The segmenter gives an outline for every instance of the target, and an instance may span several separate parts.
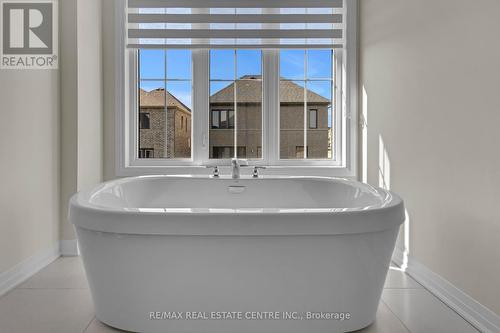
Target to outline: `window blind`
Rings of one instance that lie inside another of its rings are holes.
[[[132,48],[189,48],[193,49],[204,48],[277,48],[340,48],[344,46],[345,28],[345,0],[283,0],[279,1],[259,0],[128,0],[127,13],[127,47]]]

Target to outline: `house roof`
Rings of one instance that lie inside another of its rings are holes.
[[[237,101],[243,103],[256,103],[262,101],[262,81],[260,80],[260,76],[252,76],[248,75],[242,77],[242,80],[237,82]],[[280,81],[280,99],[282,103],[304,103],[304,88],[297,84],[291,81]],[[209,101],[212,103],[233,103],[234,99],[234,83],[227,86],[211,96]],[[330,101],[326,98],[310,90],[307,90],[307,100],[309,103],[330,104]]]
[[[165,88],[160,88],[149,91],[146,91],[140,88],[140,108],[163,108],[165,104]],[[168,94],[167,99],[168,107],[176,107],[184,111],[191,112],[190,108],[184,104],[177,98],[169,92],[166,93]]]
[[[237,98],[240,103],[257,103],[262,101],[262,83],[259,76],[252,76],[248,75],[242,77],[242,80],[238,81],[237,88]],[[304,89],[299,85],[291,81],[286,81],[282,80],[280,83],[280,99],[282,103],[304,103]],[[140,90],[140,104],[141,108],[163,108],[165,101],[165,88],[159,88],[150,91]],[[234,82],[211,96],[210,103],[234,103]],[[167,97],[168,107],[175,107],[188,112],[192,111],[176,97],[167,91]],[[328,99],[310,90],[307,90],[307,100],[309,103],[330,104]]]

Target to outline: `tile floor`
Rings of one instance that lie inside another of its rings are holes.
[[[60,258],[8,293],[0,298],[0,333],[102,333],[123,332],[109,327],[99,322],[94,316],[92,302],[80,257],[75,257]],[[410,277],[396,267],[392,267],[388,275],[375,323],[359,333],[454,333],[479,332]]]

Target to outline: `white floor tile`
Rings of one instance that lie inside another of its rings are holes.
[[[88,285],[82,262],[80,257],[61,257],[43,269],[18,287],[19,288],[40,288],[61,289],[74,288],[72,289],[88,288]]]
[[[377,318],[375,322],[370,326],[362,330],[357,331],[356,333],[410,333],[404,326],[401,322],[390,310],[382,301],[377,312]],[[125,332],[121,330],[115,329],[104,324],[100,322],[96,319],[94,319],[89,326],[85,332],[86,333],[102,333]]]
[[[384,287],[384,288],[407,289],[418,289],[423,287],[399,268],[400,267],[391,266],[388,272]]]
[[[467,322],[428,291],[424,289],[384,289],[382,299],[392,311],[404,324],[412,333],[475,333],[479,332]]]
[[[410,333],[404,326],[401,322],[390,310],[383,302],[380,302],[378,310],[376,320],[372,325],[364,329],[356,332],[359,333]]]
[[[82,258],[61,258],[51,264],[21,285],[0,299],[0,333],[83,333],[101,333],[126,332],[105,325],[97,320],[94,315],[92,302],[81,259]],[[380,303],[376,321],[373,325],[358,332],[365,333],[478,333],[474,328],[414,280],[403,272],[394,267],[388,273],[382,298],[384,301]]]
[[[89,289],[15,289],[0,299],[0,332],[5,333],[79,333],[83,332],[93,318],[93,307]]]

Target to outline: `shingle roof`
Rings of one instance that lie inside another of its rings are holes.
[[[259,103],[262,99],[262,83],[259,76],[244,76],[237,84],[237,98],[240,103]],[[297,84],[291,81],[280,81],[280,100],[284,103],[304,103],[304,88]],[[148,92],[140,88],[140,106],[144,108],[163,108],[165,99],[165,88],[159,88]],[[234,99],[234,83],[227,86],[211,96],[210,103],[233,103]],[[331,104],[328,99],[308,89],[307,94],[307,99],[309,103]],[[177,107],[183,110],[190,112],[191,110],[171,93],[167,92],[168,94],[167,99],[169,107]]]
[[[262,101],[262,81],[260,80],[260,76],[244,76],[241,81],[237,81],[237,100],[242,103],[256,103]],[[284,103],[304,103],[304,88],[297,84],[291,81],[280,81],[280,100]],[[233,103],[234,99],[234,84],[230,84],[210,97],[210,103]],[[307,94],[307,98],[308,102],[326,104],[330,104],[330,101],[324,97],[308,89]]]
[[[149,91],[150,92],[140,89],[140,104],[141,108],[163,108],[165,104],[165,88],[160,88]],[[168,107],[177,107],[182,110],[189,112],[192,112],[189,108],[173,95],[169,91],[167,98]]]

